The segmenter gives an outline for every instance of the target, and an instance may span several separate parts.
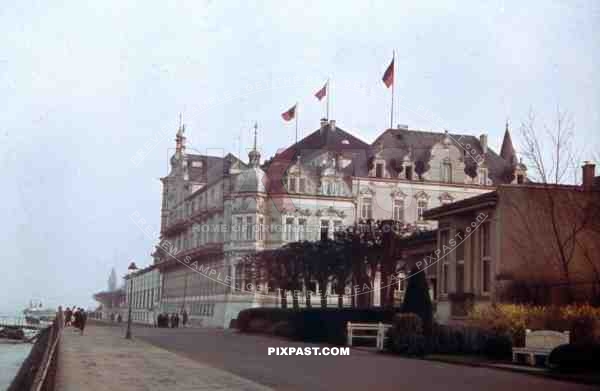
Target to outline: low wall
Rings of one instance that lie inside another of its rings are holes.
[[[62,313],[57,313],[57,316],[51,326],[41,330],[28,356],[22,364],[20,368],[7,391],[53,391],[55,382],[56,371],[58,359],[58,344],[61,334],[63,321]]]

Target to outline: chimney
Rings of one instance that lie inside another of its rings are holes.
[[[336,121],[334,120],[330,120],[329,123],[330,129],[334,131],[335,131],[336,127]]]
[[[320,123],[320,133],[324,133],[323,132],[328,124],[328,123],[327,119],[323,118],[321,118]]]
[[[593,187],[594,178],[595,174],[595,165],[590,161],[585,161],[582,167],[582,186],[584,191],[591,191]]]
[[[487,153],[488,141],[488,137],[486,133],[480,135],[480,144],[482,149],[482,153],[484,154]]]

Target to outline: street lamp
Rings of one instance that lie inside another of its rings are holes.
[[[133,275],[137,268],[135,262],[131,262],[128,268],[129,284],[129,293],[128,314],[126,334],[125,339],[131,339],[131,321],[132,309],[133,279]]]

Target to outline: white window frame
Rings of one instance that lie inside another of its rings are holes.
[[[361,218],[366,220],[368,219],[372,219],[373,213],[373,198],[371,197],[363,197],[361,200]]]
[[[424,221],[423,217],[423,213],[427,210],[428,206],[428,200],[425,198],[420,198],[418,199],[417,200],[417,220],[420,221]],[[421,204],[422,202],[426,204],[423,207]]]
[[[244,223],[243,218],[242,216],[236,216],[235,219],[234,227],[233,228],[234,240],[239,241],[241,240],[242,236],[242,228]]]
[[[455,269],[455,288],[456,292],[465,292],[466,278],[466,269],[465,262],[466,250],[466,246],[465,231],[461,229],[457,231],[457,235],[454,236],[457,241],[457,245],[455,251],[456,260]],[[458,281],[458,269],[460,264],[462,267],[462,288],[459,288]],[[457,248],[461,247],[462,255],[462,259],[458,259],[459,252]],[[458,236],[459,231],[462,233]]]
[[[300,177],[298,181],[298,192],[301,193],[305,193],[306,191],[306,178]]]
[[[480,275],[481,277],[481,290],[484,295],[488,295],[491,293],[492,277],[491,234],[491,224],[488,222],[484,222],[481,227],[480,238],[481,271]],[[487,245],[488,253],[489,254],[485,255],[486,239],[485,235],[487,231]],[[487,272],[487,277],[486,274],[486,269],[485,264],[488,263]],[[486,277],[487,279],[487,291],[486,288]]]
[[[263,241],[264,239],[264,218],[263,216],[259,216],[257,220],[257,224],[258,234],[257,236],[259,241]]]
[[[254,240],[253,229],[253,222],[254,220],[252,216],[246,216],[245,219],[245,239],[246,241],[250,241]]]
[[[306,233],[307,218],[299,218],[298,221],[298,233],[297,238],[298,236],[298,241],[302,241],[307,240]]]
[[[396,198],[392,200],[393,204],[393,219],[396,221],[404,222],[404,199],[400,198]]]
[[[327,238],[331,239],[331,233],[330,220],[325,219],[321,219],[320,221],[319,230],[319,240],[321,240],[322,235],[322,231],[324,227],[327,227]],[[327,223],[325,224],[322,223]]]
[[[442,174],[441,176],[442,182],[448,183],[452,183],[452,162],[448,160],[444,160],[443,162],[442,160]]]
[[[296,193],[297,191],[297,178],[294,176],[289,176],[288,179],[288,192],[291,193]]]
[[[485,167],[480,167],[478,170],[478,181],[480,185],[487,185],[488,169]]]
[[[448,259],[448,255],[444,256],[443,251],[443,247],[447,245],[450,237],[450,230],[445,229],[440,231],[439,235],[440,239],[438,245],[438,249],[443,257],[441,266],[440,287],[440,295],[447,295],[449,291],[450,285],[450,271]],[[446,243],[444,243],[444,236],[446,240]]]
[[[283,221],[284,225],[284,240],[288,242],[292,242],[295,241],[295,237],[294,232],[295,221],[294,217],[286,216],[285,216]],[[291,224],[288,223],[291,221]]]

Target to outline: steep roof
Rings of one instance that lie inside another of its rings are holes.
[[[420,161],[427,163],[431,159],[430,152],[432,147],[436,144],[442,142],[448,136],[450,142],[461,150],[471,153],[474,157],[465,156],[465,163],[467,166],[476,164],[476,156],[483,156],[485,160],[488,170],[488,176],[496,183],[501,183],[506,182],[506,171],[512,171],[512,165],[500,156],[492,149],[488,146],[484,154],[479,137],[466,134],[424,131],[420,130],[411,130],[404,128],[398,128],[396,129],[388,129],[383,133],[373,142],[372,147],[374,152],[382,148],[391,150],[389,160],[394,159],[400,162],[408,155],[411,161],[417,162]],[[469,152],[465,149],[468,144]]]
[[[517,162],[516,152],[515,152],[514,148],[507,123],[503,140],[501,148],[500,155],[503,159],[512,164],[516,164]]]
[[[247,167],[244,163],[231,153],[230,153],[223,157],[205,155],[189,154],[184,155],[188,165],[188,171],[189,180],[196,182],[211,183],[222,178],[224,174],[228,173],[230,166],[238,162],[242,168]]]
[[[371,148],[369,144],[363,141],[344,130],[336,126],[334,120],[327,124],[323,124],[323,126],[289,147],[274,157],[278,160],[283,159],[294,162],[298,155],[301,155],[302,159],[309,159],[316,154],[319,154],[325,151],[340,153],[348,152],[349,153],[361,154],[365,156],[365,162]],[[264,162],[263,169],[267,169],[272,160]]]

